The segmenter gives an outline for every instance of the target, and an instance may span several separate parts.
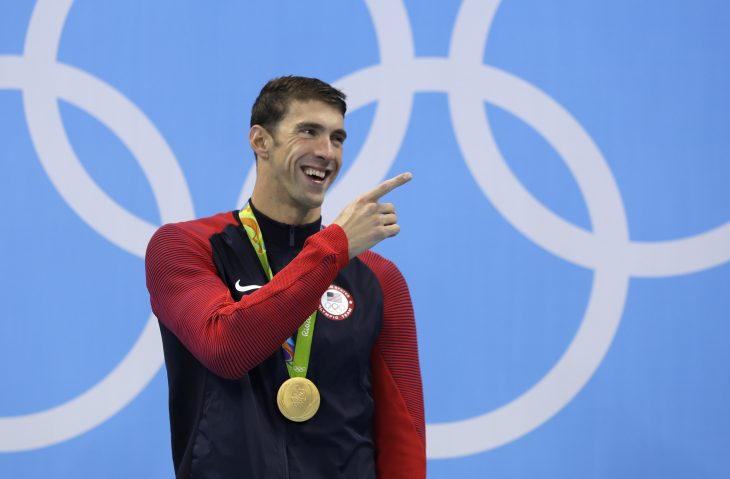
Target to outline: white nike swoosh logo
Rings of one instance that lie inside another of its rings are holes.
[[[242,286],[239,279],[235,284],[235,289],[240,292],[245,292],[261,288],[261,286],[257,285],[252,285]]]

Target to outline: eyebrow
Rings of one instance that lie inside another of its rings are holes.
[[[309,129],[313,129],[319,131],[321,131],[325,129],[323,125],[315,122],[301,122],[296,125],[297,130]],[[335,130],[334,129],[333,133],[342,136],[343,140],[347,138],[347,132],[343,129],[339,128]]]

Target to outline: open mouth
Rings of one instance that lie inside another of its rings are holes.
[[[304,174],[313,181],[317,183],[321,183],[332,173],[328,170],[305,166],[301,168]]]

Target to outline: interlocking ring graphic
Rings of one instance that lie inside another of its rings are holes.
[[[192,201],[182,172],[171,150],[149,119],[121,94],[96,78],[71,66],[55,62],[63,26],[72,1],[41,0],[35,7],[28,29],[23,56],[0,56],[0,88],[21,89],[31,138],[44,170],[68,205],[93,229],[120,248],[140,257],[144,256],[146,245],[156,227],[134,216],[116,203],[99,188],[78,161],[66,136],[56,98],[61,98],[94,116],[115,132],[139,161],[145,175],[151,185],[164,223],[193,217]],[[137,396],[157,373],[163,362],[158,329],[155,317],[151,315],[139,338],[125,357],[108,375],[92,388],[66,403],[41,412],[13,417],[0,418],[0,451],[20,451],[48,446],[84,433],[110,418]]]
[[[574,118],[546,94],[511,74],[482,64],[487,37],[500,0],[464,0],[455,23],[448,57],[416,57],[405,5],[392,0],[367,0],[381,54],[381,63],[358,71],[334,83],[348,93],[351,112],[376,101],[377,108],[370,134],[354,162],[329,195],[324,215],[331,218],[349,199],[350,193],[375,185],[387,175],[405,135],[415,92],[446,92],[457,141],[470,172],[487,198],[513,227],[549,253],[596,272],[585,316],[573,340],[552,369],[525,393],[500,408],[472,418],[428,425],[428,457],[436,458],[456,457],[486,451],[517,439],[543,424],[570,402],[585,385],[604,358],[620,321],[631,277],[681,276],[730,261],[730,222],[702,234],[671,241],[631,242],[622,198],[607,163],[593,141]],[[57,46],[71,1],[39,0],[29,26],[24,56],[0,56],[0,88],[21,89],[32,138],[46,172],[67,203],[95,230],[121,248],[141,256],[154,227],[131,215],[102,192],[81,168],[66,139],[55,99],[61,97],[96,116],[120,136],[139,161],[152,187],[164,222],[193,217],[192,203],[182,172],[168,146],[150,121],[122,95],[90,75],[56,61]],[[163,363],[153,316],[125,359],[95,387],[64,405],[30,415],[0,419],[0,451],[19,451],[47,446],[80,434],[107,420],[141,392]],[[515,115],[544,137],[564,160],[587,203],[593,231],[586,231],[560,218],[537,200],[512,173],[495,144],[482,103],[489,102]],[[238,204],[247,200],[255,178],[252,170],[245,180]],[[50,72],[58,80],[51,84],[43,82]],[[144,126],[134,131],[127,127],[133,124]]]

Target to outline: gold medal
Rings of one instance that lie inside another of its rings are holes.
[[[277,402],[279,409],[284,416],[288,419],[295,422],[303,422],[313,417],[316,413],[320,404],[320,395],[318,390],[314,383],[308,379],[303,377],[294,377],[287,380],[280,386],[277,396]]]

